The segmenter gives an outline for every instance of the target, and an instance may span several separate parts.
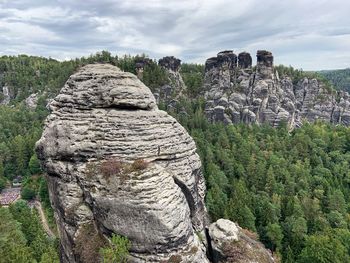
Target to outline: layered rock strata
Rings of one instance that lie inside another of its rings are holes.
[[[165,112],[158,110],[155,99],[150,90],[132,74],[123,72],[116,67],[105,64],[86,65],[69,78],[59,94],[50,104],[51,113],[47,119],[42,137],[36,145],[36,151],[47,174],[50,196],[59,228],[62,262],[84,262],[92,245],[115,234],[126,236],[131,241],[130,262],[172,262],[208,262],[204,245],[196,233],[203,232],[206,215],[204,205],[205,186],[201,170],[201,165],[194,142],[183,127],[173,118]],[[88,228],[89,244],[81,245]]]
[[[239,53],[238,58],[231,50],[218,53],[217,57],[207,59],[205,66],[205,76],[203,94],[206,100],[206,112],[209,119],[214,122],[219,121],[229,124],[241,122],[248,123],[268,123],[276,127],[282,122],[286,122],[290,128],[298,127],[305,121],[311,121],[321,120],[337,124],[350,125],[350,102],[348,93],[332,91],[316,79],[303,78],[294,84],[289,76],[279,77],[273,66],[273,57],[271,52],[260,50],[257,54],[257,64],[255,69],[252,68],[251,56],[247,52]]]

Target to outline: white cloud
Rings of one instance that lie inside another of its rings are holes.
[[[350,29],[349,2],[345,0],[283,0],[248,0],[244,1],[232,0],[192,0],[145,0],[141,2],[137,0],[99,0],[58,0],[54,1],[40,0],[14,0],[8,1],[0,0],[0,54],[27,53],[54,57],[60,59],[85,55],[104,49],[120,54],[123,52],[132,54],[145,53],[157,58],[167,55],[175,55],[186,61],[204,63],[205,59],[224,49],[233,49],[237,51],[250,51],[254,57],[257,49],[266,49],[274,52],[276,65],[281,63],[304,69],[322,69],[350,67]]]

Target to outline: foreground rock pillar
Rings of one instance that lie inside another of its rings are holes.
[[[37,153],[48,176],[49,191],[59,230],[62,262],[98,262],[98,248],[107,244],[107,240],[113,233],[128,237],[132,244],[130,262],[208,262],[204,245],[200,239],[204,228],[206,214],[204,205],[205,185],[201,170],[201,165],[194,141],[177,121],[165,112],[158,110],[155,100],[150,90],[132,74],[124,72],[118,68],[107,64],[96,64],[83,67],[69,78],[59,94],[50,105],[52,111],[46,121],[43,134],[36,146]]]

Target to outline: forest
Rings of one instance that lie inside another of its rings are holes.
[[[49,238],[47,237],[41,224],[40,218],[35,209],[30,208],[25,201],[18,201],[7,208],[0,208],[0,262],[3,263],[15,262],[22,263],[34,263],[38,262],[43,263],[59,263],[58,252],[57,254],[58,244],[58,240]]]
[[[265,125],[235,125],[225,126],[219,123],[208,123],[204,113],[204,101],[198,97],[202,86],[204,65],[182,64],[181,74],[188,89],[186,97],[179,101],[176,108],[168,109],[163,105],[159,106],[171,114],[187,129],[196,142],[199,154],[201,158],[207,186],[206,204],[212,221],[224,217],[236,222],[253,233],[284,262],[289,263],[333,262],[337,263],[350,262],[350,129],[342,126],[334,126],[320,122],[304,125],[300,128],[290,132],[283,123],[278,129]],[[89,57],[62,62],[50,59],[22,55],[14,57],[5,56],[0,58],[0,86],[7,85],[11,87],[14,98],[8,106],[0,106],[0,190],[10,183],[13,178],[19,175],[24,177],[22,195],[24,199],[40,198],[53,225],[53,217],[48,197],[45,179],[41,175],[40,165],[34,151],[35,142],[40,138],[45,117],[48,115],[46,100],[58,93],[66,80],[77,68],[87,63],[104,62],[119,66],[123,70],[135,73],[135,63],[141,56],[112,56],[109,52],[103,51]],[[57,249],[57,241],[48,239],[43,233],[37,213],[29,208],[25,202],[20,201],[8,208],[0,208],[0,262],[58,262]],[[153,90],[167,82],[166,72],[154,61],[145,67],[142,81]],[[288,74],[295,81],[308,74],[291,68],[280,66],[275,68],[282,74]],[[35,110],[28,110],[22,101],[32,93],[39,93],[38,105]]]
[[[203,113],[203,101],[192,102],[184,101],[173,114],[187,129],[195,140],[201,157],[208,190],[206,198],[206,204],[212,220],[226,218],[236,222],[242,227],[258,234],[260,240],[280,257],[283,262],[350,262],[350,132],[349,128],[322,123],[306,124],[290,133],[284,124],[277,129],[267,125],[260,126],[209,124]],[[187,115],[181,114],[183,107],[186,108]]]
[[[322,71],[318,71],[317,73],[322,76],[326,79],[338,90],[343,90],[349,92],[350,92],[350,68],[346,68],[348,69],[332,70]]]

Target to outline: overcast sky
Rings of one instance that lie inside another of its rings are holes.
[[[55,0],[0,0],[0,55],[27,54],[33,55],[50,56],[60,60],[88,55],[97,51],[108,50],[113,54],[129,54],[146,53],[152,58],[159,58],[166,55],[173,55],[185,62],[204,63],[206,58],[216,55],[219,51],[228,49],[236,52],[249,51],[255,60],[256,49],[265,49],[273,52],[276,64],[283,64],[306,70],[345,68],[350,67],[350,0],[344,0],[192,0]]]

